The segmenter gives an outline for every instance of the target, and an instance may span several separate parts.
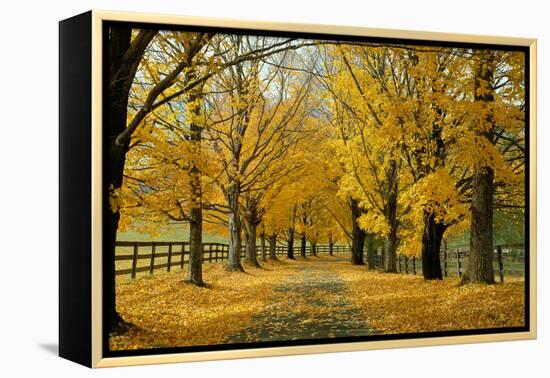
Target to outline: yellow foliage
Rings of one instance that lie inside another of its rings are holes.
[[[495,203],[522,207],[525,195],[525,57],[523,52],[418,46],[359,45],[317,45],[256,59],[243,59],[237,65],[222,66],[258,48],[265,48],[274,41],[262,38],[217,34],[193,59],[174,83],[159,96],[159,100],[183,91],[182,95],[154,109],[134,132],[126,162],[123,188],[110,193],[111,208],[122,212],[120,227],[124,229],[148,222],[141,230],[154,234],[160,225],[169,222],[187,222],[190,207],[204,205],[205,227],[224,234],[230,192],[240,192],[238,207],[245,215],[254,213],[268,233],[281,235],[295,227],[312,241],[332,239],[347,241],[351,230],[350,199],[358,201],[362,214],[358,220],[361,228],[382,238],[397,229],[399,250],[408,255],[418,254],[425,215],[433,212],[437,222],[446,223],[448,236],[464,231],[469,226],[472,172],[481,167],[491,167],[495,174]],[[190,32],[161,31],[151,44],[155,48],[144,55],[129,97],[128,121],[132,120],[147,98],[153,83],[157,83],[184,58],[196,35]],[[191,141],[190,124],[202,130],[202,141]],[[190,79],[208,77],[192,90],[183,90]],[[479,71],[491,69],[491,78],[481,77]],[[190,184],[200,174],[200,190]],[[191,166],[201,173],[190,174]]]

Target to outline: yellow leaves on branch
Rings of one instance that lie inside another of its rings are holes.
[[[435,214],[437,222],[443,223],[445,221],[449,223],[458,219],[467,212],[467,205],[460,202],[460,196],[455,187],[453,178],[448,170],[443,168],[436,171],[426,176],[410,187],[408,195],[404,196],[404,200],[414,205],[413,216],[416,220],[421,220],[424,212]]]
[[[280,235],[295,225],[294,207],[311,200],[318,205],[308,224],[297,224],[297,228],[313,237],[330,235],[346,240],[351,228],[349,198],[357,199],[364,214],[359,219],[360,227],[383,238],[392,224],[398,230],[400,249],[409,254],[417,253],[424,212],[435,212],[438,221],[454,224],[448,232],[458,232],[468,225],[469,180],[474,169],[486,166],[494,168],[497,198],[508,204],[522,205],[525,157],[525,56],[520,52],[431,47],[345,44],[310,46],[258,59],[246,59],[223,69],[219,68],[258,48],[269,48],[270,38],[217,34],[193,59],[171,86],[160,95],[157,102],[184,90],[191,79],[207,78],[200,85],[153,110],[133,134],[131,148],[127,156],[123,189],[110,197],[112,209],[123,211],[122,227],[129,227],[132,216],[156,224],[184,220],[191,206],[211,203],[218,213],[204,211],[205,227],[220,227],[226,220],[227,203],[223,193],[230,189],[255,192],[266,231]],[[155,39],[140,65],[129,98],[128,121],[141,109],[152,88],[182,60],[197,34],[187,32],[161,31]],[[397,193],[396,220],[389,220],[388,199],[390,193]],[[202,131],[202,142],[191,141],[191,125]],[[191,168],[200,171],[200,186],[192,186]],[[479,76],[489,66],[493,67],[492,82]]]
[[[384,215],[374,210],[372,210],[358,217],[358,223],[361,228],[368,231],[370,233],[376,234],[382,237],[384,237],[389,234],[390,228],[386,219]]]
[[[342,167],[339,195],[343,197],[350,196],[360,201],[362,210],[371,214],[361,217],[360,226],[383,237],[387,228],[383,216],[391,181],[388,177],[391,162],[396,163],[399,198],[399,229],[401,248],[418,246],[424,212],[435,212],[437,221],[455,225],[447,232],[452,233],[467,227],[469,194],[467,182],[474,169],[487,166],[495,170],[495,180],[503,192],[521,193],[523,184],[523,152],[525,117],[522,107],[524,100],[524,65],[521,54],[510,52],[475,52],[471,54],[455,54],[452,50],[425,48],[419,45],[415,49],[383,47],[340,46],[329,51],[327,75],[333,99],[330,103],[331,123],[339,132],[332,143]],[[476,69],[481,63],[486,71],[493,63],[493,83],[476,76]],[[510,195],[505,201],[512,201]]]

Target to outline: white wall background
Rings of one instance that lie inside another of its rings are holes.
[[[550,160],[548,120],[550,48],[550,22],[544,1],[471,0],[439,1],[403,0],[369,1],[281,0],[270,1],[252,0],[96,0],[77,0],[62,2],[7,0],[1,4],[0,21],[0,178],[0,376],[9,377],[45,375],[67,377],[95,376],[108,377],[127,375],[135,377],[263,377],[340,377],[344,374],[360,376],[454,377],[475,376],[497,377],[548,376],[550,349],[547,304],[550,269],[546,252],[549,242],[544,236],[550,226],[548,192],[550,188],[545,166]],[[538,246],[539,265],[539,340],[532,341],[376,351],[125,368],[92,371],[56,357],[57,332],[58,160],[57,92],[58,74],[58,20],[92,9],[119,10],[254,19],[259,20],[333,24],[464,33],[534,37],[539,38],[539,99],[539,157],[538,198],[539,230]]]

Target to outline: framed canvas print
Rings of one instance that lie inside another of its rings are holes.
[[[60,22],[60,356],[87,366],[98,367],[417,346],[536,338],[536,206],[536,70],[536,41],[531,39],[462,35],[321,25],[272,23],[161,15],[92,11]]]

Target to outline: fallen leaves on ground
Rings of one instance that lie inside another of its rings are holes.
[[[126,333],[110,337],[110,350],[121,350],[223,344],[240,334],[247,339],[263,329],[275,333],[276,328],[287,329],[284,319],[301,320],[301,328],[310,329],[315,319],[325,318],[341,324],[352,321],[365,320],[369,330],[387,334],[522,326],[524,322],[524,281],[517,280],[494,285],[470,285],[460,286],[457,279],[448,279],[441,281],[425,281],[419,276],[368,271],[365,266],[354,266],[347,262],[323,255],[322,260],[335,259],[334,262],[317,263],[343,283],[337,291],[327,288],[320,290],[317,282],[326,278],[319,272],[300,268],[316,263],[315,259],[284,260],[265,264],[263,270],[245,265],[246,273],[227,272],[223,263],[204,264],[203,269],[208,288],[200,288],[184,282],[185,276],[183,272],[164,273],[132,280],[123,278],[117,282],[117,308],[125,320],[138,327]],[[300,288],[288,293],[289,281],[291,286]],[[266,319],[267,324],[258,324],[258,319]],[[270,321],[275,317],[282,317],[278,322]],[[304,282],[304,275],[310,275]],[[316,286],[309,286],[313,280]]]
[[[478,284],[460,285],[458,279],[450,279],[426,281],[420,276],[368,271],[365,266],[332,265],[330,269],[336,269],[352,292],[349,299],[359,307],[366,318],[368,325],[381,333],[390,334],[509,327],[524,326],[525,297],[524,292],[525,288],[523,279],[511,279],[507,282],[492,285]]]
[[[261,311],[269,301],[274,288],[287,277],[292,265],[301,262],[285,261],[265,263],[263,269],[245,266],[246,273],[227,272],[222,263],[203,264],[203,274],[209,287],[198,287],[184,282],[186,275],[182,272],[164,273],[132,280],[124,279],[117,282],[117,309],[124,319],[137,327],[127,333],[110,337],[110,350],[119,350],[219,344],[228,336],[247,326],[255,315]]]

